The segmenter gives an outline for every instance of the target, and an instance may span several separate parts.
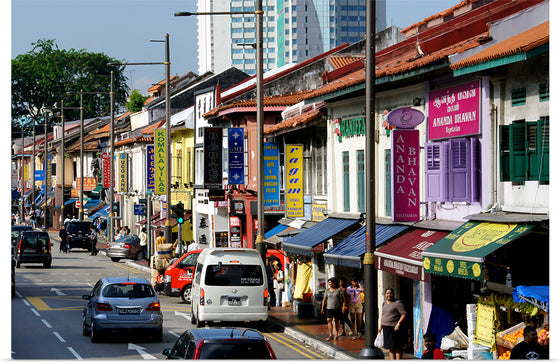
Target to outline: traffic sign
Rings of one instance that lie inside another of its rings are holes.
[[[134,204],[134,215],[146,215],[146,205],[142,204]]]

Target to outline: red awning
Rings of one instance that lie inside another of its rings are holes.
[[[398,275],[417,280],[424,280],[422,252],[449,234],[448,232],[422,229],[414,229],[375,251],[375,262],[376,268]]]
[[[159,219],[160,214],[159,212],[152,215],[151,218],[152,224],[155,220]],[[147,218],[142,220],[141,220],[137,222],[136,221],[136,225],[141,225],[139,226],[146,224],[147,220]]]
[[[167,219],[166,217],[159,219],[153,222],[152,225],[156,227],[160,227],[165,226],[165,223]],[[175,218],[170,218],[171,222],[172,222],[172,226],[178,225],[177,224],[177,222]]]

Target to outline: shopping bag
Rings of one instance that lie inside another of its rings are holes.
[[[382,331],[378,333],[374,342],[374,346],[378,348],[383,348],[384,342],[383,332]]]

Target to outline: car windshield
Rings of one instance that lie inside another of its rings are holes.
[[[230,341],[214,342],[204,342],[202,345],[200,355],[200,359],[218,359],[216,360],[225,359],[272,359],[269,351],[264,341],[239,341],[234,339]]]
[[[217,265],[209,265],[207,268],[205,278],[205,284],[211,286],[259,286],[263,285],[263,273],[260,265],[225,265],[219,264]]]
[[[111,284],[105,287],[103,293],[103,297],[119,297],[138,298],[155,297],[155,293],[153,289],[150,285],[134,283],[130,282],[119,284]]]
[[[22,241],[22,249],[27,249],[31,248],[40,249],[46,249],[49,243],[49,239],[48,234],[44,233],[24,233]]]
[[[72,222],[68,224],[67,229],[68,233],[83,232],[89,232],[90,230],[90,223],[88,222]]]
[[[11,236],[14,238],[20,237],[19,236],[22,231],[28,230],[32,230],[32,228],[30,227],[19,227],[17,228],[12,228],[11,232]]]

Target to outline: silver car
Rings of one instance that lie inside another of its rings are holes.
[[[139,237],[135,235],[127,235],[119,238],[116,241],[107,243],[106,254],[113,262],[117,262],[121,259],[125,259],[142,260],[142,254]]]
[[[159,299],[155,291],[149,281],[143,278],[135,278],[119,277],[117,278],[101,278],[96,284],[89,295],[82,295],[83,299],[88,301],[83,311],[83,336],[90,336],[92,342],[97,342],[109,332],[119,330],[129,330],[136,333],[140,330],[145,330],[157,342],[161,342],[162,338],[163,320]]]

